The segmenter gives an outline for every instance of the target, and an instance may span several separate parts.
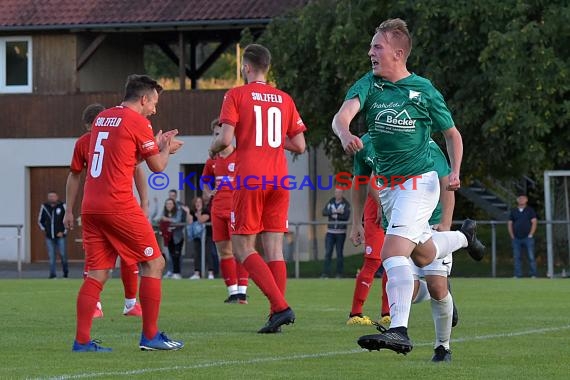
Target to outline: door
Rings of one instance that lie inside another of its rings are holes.
[[[67,177],[69,173],[69,167],[39,167],[35,168],[30,168],[30,212],[31,262],[48,261],[47,250],[45,244],[45,236],[39,227],[37,222],[41,204],[47,201],[47,192],[54,191],[58,194],[61,201],[65,202],[65,188]],[[67,240],[67,255],[69,260],[84,260],[84,254],[81,242],[81,229],[76,220],[75,227],[72,231],[68,231]],[[76,202],[76,206],[74,212],[76,219],[80,216],[80,209],[83,193],[84,176],[82,176],[79,193]]]

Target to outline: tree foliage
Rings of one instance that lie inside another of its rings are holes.
[[[540,179],[543,170],[568,168],[570,161],[570,134],[565,129],[569,124],[570,9],[566,0],[507,0],[499,2],[489,0],[444,2],[437,0],[314,0],[298,12],[274,21],[263,36],[263,43],[270,47],[273,55],[273,76],[278,85],[293,96],[308,127],[307,140],[313,146],[322,145],[337,169],[347,168],[349,162],[330,126],[334,114],[340,106],[349,87],[371,67],[367,53],[375,27],[383,20],[397,16],[407,21],[414,39],[414,46],[408,64],[410,70],[430,79],[444,95],[463,136],[465,148],[463,174],[474,177],[491,175],[500,178],[516,178],[524,174]],[[354,130],[363,128],[356,120]]]

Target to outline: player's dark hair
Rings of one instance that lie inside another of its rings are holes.
[[[250,44],[245,47],[243,55],[243,61],[251,65],[255,70],[260,71],[264,73],[268,71],[271,63],[271,53],[267,48],[262,45],[258,44]]]
[[[171,199],[172,198],[167,198],[164,204],[163,215],[167,217],[174,217],[176,214],[178,210],[178,207],[175,200]],[[170,201],[172,202],[174,207],[173,207],[172,211],[169,211],[166,206],[166,204]]]
[[[153,90],[156,90],[159,95],[163,88],[157,81],[146,75],[141,75],[133,74],[128,77],[125,87],[125,92],[124,101],[131,101],[136,100],[147,94]]]
[[[98,114],[104,110],[106,110],[104,106],[98,103],[94,103],[89,105],[83,110],[82,116],[82,120],[84,124],[86,124],[91,125]]]

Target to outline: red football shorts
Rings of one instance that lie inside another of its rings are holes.
[[[115,267],[116,260],[118,254],[128,266],[136,263],[149,261],[161,257],[162,253],[159,247],[152,227],[144,215],[141,208],[128,214],[82,214],[83,242],[86,255],[86,265],[91,270],[111,269]]]
[[[266,189],[237,189],[234,191],[233,206],[233,211],[231,216],[232,230],[232,234],[243,234],[245,235],[256,234],[260,232],[288,232],[288,223],[289,191],[282,188],[270,188]]]
[[[230,218],[231,210],[227,209],[217,209],[214,207],[211,211],[212,237],[214,242],[227,241],[231,239],[231,231]]]
[[[365,257],[367,258],[381,260],[381,251],[383,244],[385,235],[383,229],[376,224],[374,220],[366,220],[365,218],[364,223],[365,245]]]

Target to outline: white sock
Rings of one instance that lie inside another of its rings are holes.
[[[468,243],[466,238],[464,234],[459,231],[443,231],[445,232],[432,231],[432,237],[433,241],[437,248],[436,259],[440,259],[445,257],[452,253],[461,248],[467,247]]]
[[[447,296],[440,300],[431,299],[433,321],[434,320],[436,338],[434,348],[442,345],[447,349],[449,349],[452,324],[453,304],[451,293],[448,292]]]
[[[238,293],[241,294],[246,294],[247,292],[247,285],[243,286],[244,285],[240,285],[239,287],[238,285]]]
[[[391,321],[390,328],[401,327],[407,327],[410,311],[414,285],[413,276],[408,258],[401,256],[395,256],[382,261],[388,277],[386,289],[390,306],[390,313]]]
[[[136,298],[130,299],[125,298],[125,308],[130,309],[135,306],[136,302]]]
[[[235,284],[227,287],[229,295],[234,295],[238,293],[238,288],[237,284]]]
[[[98,301],[96,305],[96,308],[102,311],[102,306],[101,302]]]
[[[423,302],[431,299],[431,297],[428,290],[427,284],[425,280],[418,280],[419,284],[418,289],[416,296],[413,300],[414,304]]]

